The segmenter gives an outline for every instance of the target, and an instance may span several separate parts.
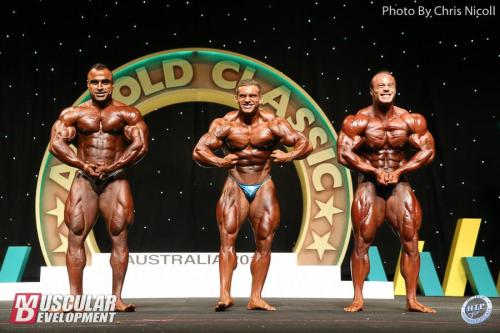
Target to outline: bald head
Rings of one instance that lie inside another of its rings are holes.
[[[388,79],[392,79],[393,82],[396,83],[396,81],[393,75],[388,71],[379,71],[373,76],[370,82],[370,88],[373,88],[374,86],[374,82],[377,81],[383,80],[384,78]]]
[[[381,71],[374,75],[371,80],[370,89],[370,93],[374,104],[386,105],[393,104],[396,92],[396,81],[394,77],[390,72],[386,71]]]

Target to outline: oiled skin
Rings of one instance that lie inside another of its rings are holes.
[[[339,162],[353,170],[360,171],[360,175],[351,210],[355,244],[351,257],[351,265],[354,288],[354,300],[344,311],[353,312],[363,310],[363,283],[369,271],[368,249],[375,237],[376,231],[386,219],[399,236],[402,244],[401,270],[405,280],[407,295],[407,306],[410,311],[429,312],[434,314],[435,310],[419,303],[416,299],[416,289],[420,262],[418,250],[418,234],[422,219],[421,207],[410,185],[402,175],[422,167],[433,160],[435,152],[433,137],[428,130],[424,117],[395,106],[393,102],[396,90],[395,78],[387,73],[379,73],[372,78],[371,91],[373,104],[346,118],[343,123],[338,142],[338,154]],[[411,150],[416,151],[412,156]]]
[[[193,152],[193,159],[200,165],[206,167],[218,167],[227,169],[229,176],[226,181],[216,208],[216,214],[221,240],[219,263],[220,281],[220,298],[214,310],[223,311],[234,304],[230,294],[232,275],[236,265],[235,244],[239,230],[246,219],[250,220],[254,233],[256,249],[251,265],[252,279],[252,290],[247,309],[276,310],[261,298],[261,294],[270,264],[272,242],[280,219],[280,211],[272,179],[267,179],[270,174],[272,160],[277,163],[284,163],[307,157],[313,148],[303,134],[292,129],[286,120],[276,117],[273,113],[260,110],[259,105],[261,100],[260,89],[256,86],[244,86],[239,88],[239,92],[236,98],[240,106],[239,110],[230,112],[223,117],[213,121],[208,132],[201,137]],[[263,183],[253,200],[249,202],[237,183],[248,184]],[[286,153],[275,149],[279,142],[294,149]],[[224,158],[219,158],[213,152],[221,148],[225,154]]]
[[[110,261],[113,273],[112,293],[117,296],[116,311],[134,311],[135,305],[123,303],[121,293],[128,263],[128,254],[127,235],[134,216],[132,195],[128,181],[120,171],[138,161],[146,154],[148,147],[148,129],[138,110],[112,99],[112,76],[108,69],[92,69],[88,74],[88,84],[91,100],[75,107],[70,107],[62,111],[52,130],[49,148],[51,153],[63,162],[80,170],[73,183],[65,205],[65,221],[69,230],[66,260],[71,293],[76,295],[83,293],[82,278],[86,260],[84,248],[85,239],[95,223],[99,212],[104,217],[111,240],[112,250]],[[73,141],[76,145],[76,155],[68,145]]]

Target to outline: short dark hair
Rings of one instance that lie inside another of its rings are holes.
[[[114,82],[114,78],[112,73],[108,66],[102,63],[95,63],[95,64],[91,66],[90,70],[88,71],[87,78],[88,80],[88,76],[92,70],[109,70],[111,72],[112,82]]]
[[[94,69],[98,70],[107,69],[109,70],[109,67],[106,65],[102,63],[100,63],[98,62],[91,66],[90,70]]]
[[[260,93],[261,89],[261,86],[256,80],[250,79],[244,79],[239,81],[235,89],[235,93],[238,94],[238,91],[240,87],[247,86],[257,86],[259,90]]]
[[[380,74],[388,74],[394,77],[395,79],[393,72],[387,69],[384,69],[377,71],[372,77],[370,81],[370,88],[374,87],[373,86],[372,84],[373,80],[374,77]]]

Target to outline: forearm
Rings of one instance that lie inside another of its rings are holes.
[[[294,148],[292,151],[288,152],[289,155],[291,160],[297,160],[306,158],[312,151],[312,147],[310,143],[307,139],[302,139],[304,140],[298,140],[294,146]]]
[[[49,150],[53,155],[61,161],[70,166],[83,170],[84,168],[85,162],[81,160],[75,152],[71,148],[67,143],[58,141],[50,142]]]
[[[219,167],[221,158],[217,156],[207,147],[202,146],[198,145],[199,146],[196,146],[193,152],[193,160],[201,166],[204,167]]]
[[[410,172],[421,168],[432,161],[434,153],[432,150],[422,150],[412,156],[412,158],[398,168],[396,171],[402,174]]]
[[[133,143],[127,147],[127,148],[118,160],[117,160],[109,166],[108,172],[112,172],[126,167],[130,165],[134,164],[142,159],[146,153],[147,150],[143,143]]]
[[[351,169],[367,174],[374,174],[377,168],[372,165],[364,160],[356,154],[352,152],[341,152],[341,158],[339,158],[339,162],[345,166]]]

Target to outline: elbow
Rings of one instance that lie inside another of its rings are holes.
[[[193,161],[199,166],[204,168],[208,168],[213,166],[212,165],[204,160],[203,155],[203,150],[196,146],[193,151],[192,156]]]
[[[145,156],[148,152],[149,150],[149,146],[146,144],[145,144],[140,151],[140,153],[139,153],[141,157]]]
[[[58,156],[56,148],[53,142],[51,141],[49,144],[49,145],[48,149],[50,153],[56,157]]]
[[[338,155],[338,162],[342,165],[346,167],[350,166],[349,165],[348,160],[348,154],[344,151],[340,151]]]
[[[205,167],[207,166],[202,163],[201,153],[201,149],[197,146],[193,149],[192,157],[193,161],[194,161],[200,166]]]
[[[148,149],[147,148],[143,149],[145,148],[142,149],[138,152],[136,160],[138,161],[142,160],[147,153],[148,151]]]
[[[312,144],[308,141],[307,142],[307,143],[305,155],[304,157],[306,157],[310,155],[310,154],[313,150]]]
[[[313,150],[313,148],[310,142],[307,139],[303,141],[297,149],[297,152],[299,152],[299,156],[294,159],[303,159],[308,157]]]
[[[198,163],[199,157],[198,152],[198,148],[196,146],[193,150],[192,155],[193,162],[194,161]]]
[[[431,163],[435,158],[435,151],[431,150],[430,153],[430,155],[427,161],[427,164]]]

